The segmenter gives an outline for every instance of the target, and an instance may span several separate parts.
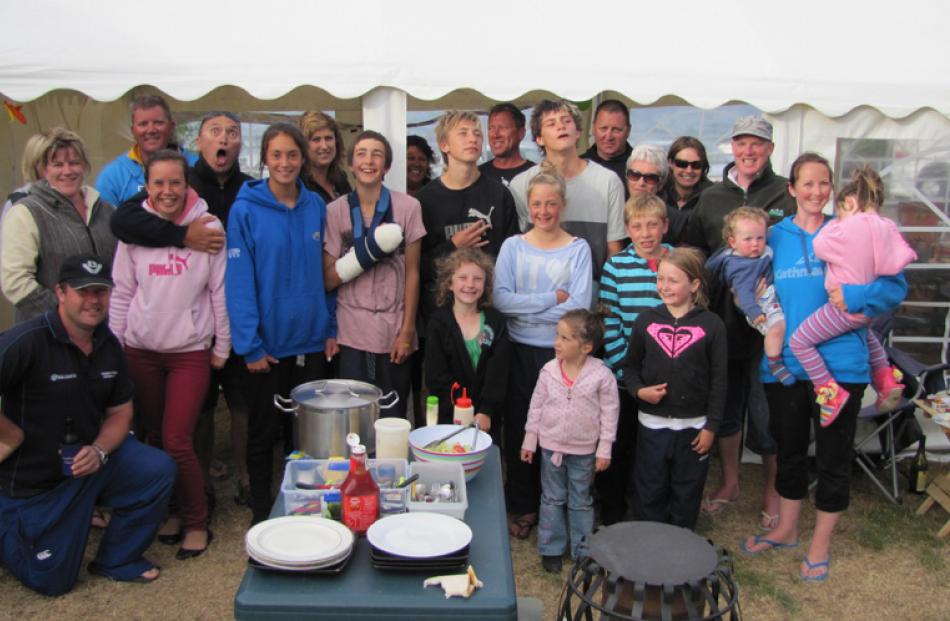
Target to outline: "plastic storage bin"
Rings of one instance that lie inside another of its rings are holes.
[[[420,511],[440,513],[462,520],[468,507],[467,492],[464,469],[461,463],[429,462],[413,461],[409,468],[410,476],[419,473],[418,482],[430,487],[433,483],[445,483],[451,481],[457,491],[458,502],[421,502],[413,501],[410,493],[407,503],[408,511]]]
[[[323,496],[327,490],[323,489],[306,489],[298,487],[299,482],[309,486],[318,486],[327,484],[323,476],[330,460],[318,460],[302,459],[287,461],[281,488],[284,501],[284,511],[286,515],[300,514],[305,515],[319,515],[322,509]],[[389,491],[401,477],[409,477],[409,471],[407,459],[367,459],[367,466],[379,486],[379,472],[380,466],[393,468],[393,478],[389,486],[380,486],[381,491]],[[398,512],[394,506],[392,512]]]

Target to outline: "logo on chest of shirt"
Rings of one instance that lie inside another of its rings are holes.
[[[50,381],[55,382],[69,380],[78,378],[76,373],[66,373],[62,374],[54,373],[50,375]]]
[[[177,252],[173,251],[167,253],[167,258],[165,264],[153,263],[148,265],[148,274],[151,276],[178,276],[185,272],[189,269],[188,260],[189,262],[192,253],[190,252],[184,256],[180,256]]]
[[[118,370],[105,370],[101,372],[101,378],[107,380],[115,378],[118,374]]]
[[[496,206],[491,206],[486,214],[474,208],[469,209],[466,217],[484,221],[486,225],[491,226],[491,216]],[[471,226],[473,222],[464,222],[462,223],[447,225],[444,228],[445,239],[448,240],[457,233]]]
[[[647,326],[647,332],[670,358],[676,358],[691,346],[701,340],[705,335],[704,328],[697,326],[675,326],[655,323]]]

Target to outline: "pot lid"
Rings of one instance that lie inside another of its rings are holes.
[[[343,409],[363,407],[377,402],[382,395],[382,391],[377,387],[367,383],[350,380],[319,380],[300,385],[293,389],[290,396],[297,403],[305,407],[320,409]]]

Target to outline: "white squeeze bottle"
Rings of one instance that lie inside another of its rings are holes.
[[[462,396],[454,400],[454,393],[459,386],[456,382],[453,386],[451,395],[453,399],[454,406],[453,417],[453,422],[458,425],[467,425],[474,421],[474,410],[472,401],[467,395],[467,389],[462,387]]]

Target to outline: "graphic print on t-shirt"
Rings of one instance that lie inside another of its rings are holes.
[[[676,358],[692,345],[702,339],[705,335],[704,328],[697,326],[672,326],[660,323],[654,323],[647,326],[647,331],[670,358]]]

